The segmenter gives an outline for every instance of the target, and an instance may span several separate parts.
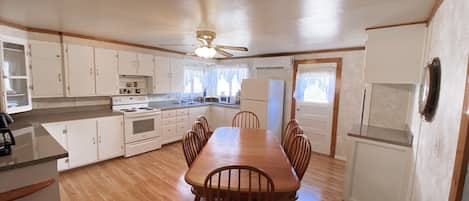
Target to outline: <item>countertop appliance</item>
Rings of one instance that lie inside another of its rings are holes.
[[[241,86],[241,94],[240,107],[241,111],[250,111],[255,113],[258,117],[260,121],[260,128],[266,129],[272,131],[278,138],[280,141],[282,134],[283,117],[284,95],[284,81],[282,80],[249,79],[243,79]]]
[[[161,117],[161,113],[160,109],[149,107],[149,99],[145,96],[116,96],[112,98],[112,110],[124,113],[124,119],[125,151],[124,157],[128,157],[161,148],[161,137],[159,125]]]
[[[0,156],[9,155],[11,154],[11,146],[16,145],[15,140],[13,135],[9,128],[9,124],[13,123],[13,120],[11,116],[5,113],[0,113]]]

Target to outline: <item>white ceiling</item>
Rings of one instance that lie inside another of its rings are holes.
[[[190,46],[166,46],[172,44],[196,44],[195,33],[196,29],[207,28],[217,31],[217,37],[213,43],[230,45],[245,46],[249,48],[249,52],[245,53],[232,52],[237,56],[284,52],[289,52],[359,46],[364,45],[366,38],[365,27],[385,25],[425,20],[430,13],[434,0],[0,0],[0,19],[6,21],[37,28],[42,28],[108,38],[129,42],[187,52],[194,49]]]

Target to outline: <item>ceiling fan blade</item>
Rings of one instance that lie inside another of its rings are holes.
[[[220,45],[216,45],[216,48],[229,49],[229,50],[242,51],[248,51],[248,48],[244,47],[234,46]]]
[[[215,47],[216,52],[226,57],[231,57],[234,55],[232,54],[227,52],[219,48]]]
[[[160,44],[157,46],[168,47],[166,46],[175,47],[179,46],[182,47],[193,47],[197,45],[195,44]]]

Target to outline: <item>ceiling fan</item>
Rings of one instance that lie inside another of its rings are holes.
[[[198,56],[204,58],[213,58],[216,54],[217,53],[223,56],[227,57],[231,57],[234,55],[224,50],[244,51],[248,51],[248,48],[244,47],[233,46],[223,45],[216,45],[212,44],[212,43],[216,36],[216,33],[212,31],[206,30],[200,30],[196,32],[196,39],[201,43],[199,47],[197,48],[192,52],[188,53],[188,55],[193,55]]]

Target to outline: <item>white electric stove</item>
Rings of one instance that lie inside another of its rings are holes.
[[[161,113],[160,109],[149,107],[149,99],[145,96],[116,96],[112,98],[112,109],[123,113],[124,115],[125,155],[125,157],[128,157],[161,148],[161,137],[159,125],[161,117]]]

